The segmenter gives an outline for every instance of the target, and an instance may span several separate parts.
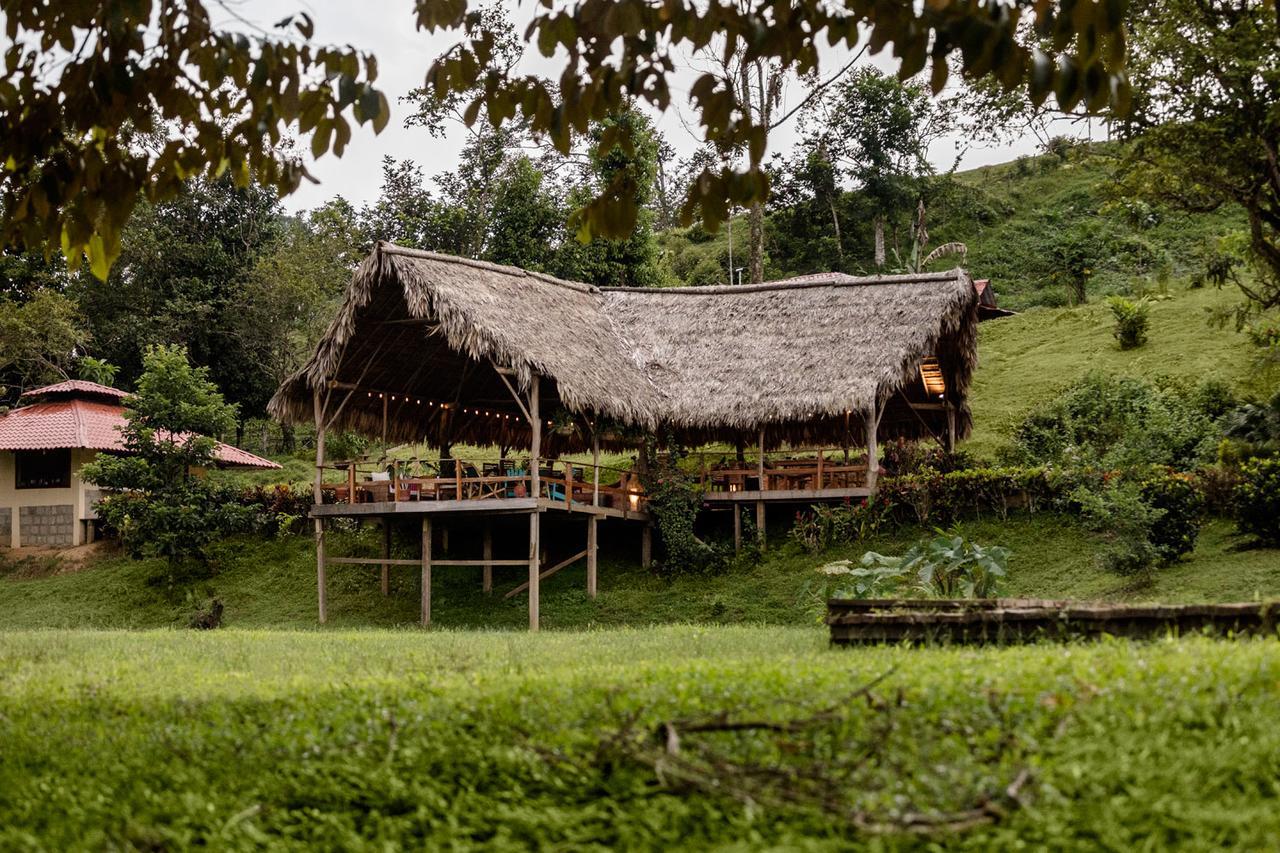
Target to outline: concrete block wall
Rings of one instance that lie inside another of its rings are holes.
[[[24,546],[68,547],[74,544],[76,523],[74,505],[23,506],[19,508],[19,522],[21,543]]]

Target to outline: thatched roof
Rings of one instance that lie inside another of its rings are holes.
[[[738,286],[670,288],[598,288],[508,267],[381,244],[357,269],[341,309],[307,365],[278,390],[270,411],[287,421],[311,421],[315,389],[323,392],[329,413],[343,405],[334,425],[379,435],[386,404],[388,437],[399,440],[456,441],[521,445],[528,429],[493,365],[512,370],[521,389],[527,389],[534,371],[543,377],[543,417],[577,418],[584,425],[579,436],[562,436],[560,449],[585,443],[586,424],[601,417],[645,430],[670,429],[690,440],[743,437],[765,427],[771,444],[861,436],[860,416],[867,406],[890,399],[880,434],[917,437],[942,430],[938,415],[911,410],[905,399],[927,403],[919,386],[919,365],[927,356],[939,356],[963,434],[969,422],[965,396],[975,361],[976,296],[965,271],[865,278],[821,277],[801,282]]]

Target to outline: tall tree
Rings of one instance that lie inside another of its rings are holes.
[[[598,122],[589,132],[592,143],[589,154],[591,168],[587,181],[578,185],[570,196],[569,206],[574,210],[569,226],[578,239],[563,246],[558,266],[559,275],[601,285],[620,286],[649,286],[661,283],[657,243],[653,231],[654,211],[652,207],[657,189],[659,138],[650,120],[638,111],[627,110]],[[619,198],[623,196],[634,199],[636,207],[622,206],[616,208],[622,220],[616,238],[596,236],[589,224],[591,211],[600,198]]]
[[[940,108],[921,84],[901,82],[868,67],[836,85],[815,104],[807,122],[809,131],[806,146],[810,156],[831,164],[872,202],[874,212],[874,259],[877,267],[883,267],[886,259],[885,240],[886,224],[896,225],[917,206],[921,190],[921,181],[933,171],[928,159],[929,145],[949,128],[947,113]]]
[[[184,345],[196,363],[208,367],[213,378],[247,418],[263,411],[275,385],[254,347],[248,346],[236,331],[252,271],[263,254],[271,249],[280,232],[280,214],[274,191],[254,185],[240,189],[228,177],[212,181],[195,180],[177,197],[156,205],[144,204],[126,231],[120,258],[105,283],[84,274],[73,288],[93,335],[96,354],[119,366],[126,383],[139,377],[146,348],[163,343]]]
[[[1252,282],[1236,279],[1254,311],[1280,307],[1280,4],[1250,0],[1135,0],[1132,9],[1132,76],[1136,89],[1132,114],[1118,117],[1120,131],[1133,140],[1122,167],[1122,191],[1194,212],[1212,211],[1225,206],[1239,206],[1247,215],[1249,255],[1255,275]]]
[[[340,196],[305,215],[283,219],[279,237],[256,260],[237,293],[237,303],[227,327],[236,349],[250,354],[271,388],[278,387],[286,378],[302,366],[333,315],[355,267],[365,252],[364,236],[354,208]],[[282,426],[285,448],[290,450],[293,440],[292,427]]]
[[[45,288],[34,292],[26,301],[19,303],[0,295],[0,399],[14,399],[23,391],[35,386],[70,378],[75,361],[89,341],[90,335],[75,303],[65,295],[51,288]]]

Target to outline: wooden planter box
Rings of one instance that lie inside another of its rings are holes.
[[[1012,643],[1111,636],[1146,637],[1190,633],[1210,633],[1222,635],[1275,635],[1280,621],[1280,602],[1176,605],[1115,605],[1027,599],[947,600],[878,599],[874,600],[830,599],[827,620],[833,645],[914,642],[964,643]]]

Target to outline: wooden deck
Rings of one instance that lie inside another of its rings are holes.
[[[772,503],[801,502],[818,502],[869,497],[873,490],[865,486],[851,486],[832,488],[809,488],[727,491],[712,491],[704,493],[704,503],[710,505],[746,502],[768,502]]]
[[[648,522],[650,518],[647,512],[620,509],[578,501],[569,502],[545,498],[536,499],[529,497],[493,497],[489,498],[407,501],[388,501],[321,504],[312,506],[311,518],[343,518],[471,514],[476,515],[497,515],[555,511],[604,518],[624,519],[629,521]]]

